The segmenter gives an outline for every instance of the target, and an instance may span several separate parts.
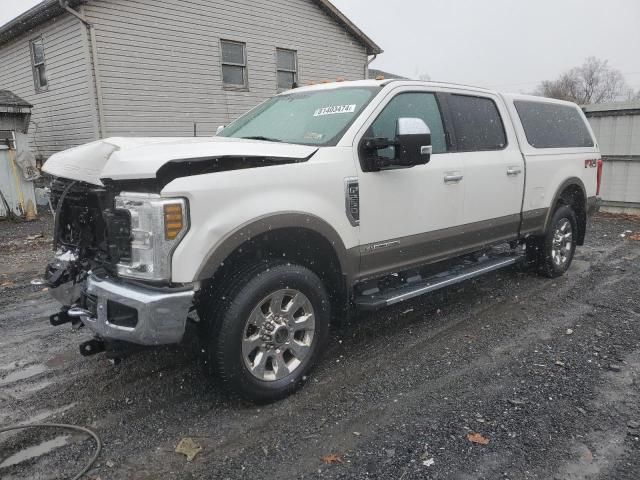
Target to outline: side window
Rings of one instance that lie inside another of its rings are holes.
[[[583,147],[593,147],[594,143],[582,117],[576,107],[560,104],[531,101],[515,101],[514,103],[524,129],[529,144],[535,148],[560,148]]]
[[[243,88],[247,86],[247,77],[246,44],[232,41],[221,40],[222,60],[222,71],[223,85],[226,87],[239,88]]]
[[[457,151],[476,151],[499,150],[505,148],[507,142],[503,123],[495,103],[489,98],[453,94],[448,97],[448,104],[452,119],[456,141]]]
[[[298,74],[297,69],[298,65],[297,58],[297,52],[292,50],[282,49],[276,49],[277,65],[277,86],[278,90],[287,90],[292,88],[298,83]]]
[[[32,69],[33,69],[34,83],[36,92],[46,91],[48,88],[48,83],[46,71],[43,37],[40,37],[30,42],[31,51]]]
[[[439,107],[434,94],[428,93],[409,92],[396,95],[386,106],[371,126],[367,135],[378,138],[394,139],[396,135],[397,119],[405,117],[422,118],[431,131],[432,145],[434,154],[447,152],[446,141],[444,129]],[[395,154],[394,146],[378,151],[378,157],[394,158]]]

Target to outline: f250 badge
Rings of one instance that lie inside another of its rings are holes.
[[[390,241],[382,243],[365,246],[364,249],[365,252],[369,252],[378,250],[395,246],[400,244],[400,241]]]

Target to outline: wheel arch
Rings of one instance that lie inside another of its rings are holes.
[[[334,295],[340,295],[340,302],[345,306],[350,297],[351,286],[359,265],[359,257],[356,249],[347,249],[336,230],[324,220],[316,216],[302,213],[285,213],[261,217],[237,229],[229,235],[212,250],[199,269],[197,279],[205,281],[222,277],[226,274],[230,274],[240,265],[272,258],[280,258],[301,264],[313,271],[325,282]]]
[[[565,180],[557,189],[546,216],[544,227],[544,231],[547,232],[553,214],[559,205],[565,204],[571,206],[575,213],[578,225],[578,229],[576,241],[577,245],[583,245],[586,233],[587,209],[587,198],[586,189],[581,179],[577,177],[572,177]]]

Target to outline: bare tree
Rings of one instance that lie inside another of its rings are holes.
[[[555,80],[542,81],[533,94],[570,101],[580,104],[589,104],[609,102],[623,95],[627,90],[626,84],[620,71],[609,66],[607,60],[600,60],[594,57],[588,57],[582,66],[573,68]]]

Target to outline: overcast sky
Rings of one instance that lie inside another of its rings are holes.
[[[334,4],[386,51],[371,66],[409,77],[427,74],[434,80],[449,81],[484,86],[506,91],[532,91],[541,80],[554,78],[564,71],[583,62],[585,58],[592,55],[607,60],[624,74],[628,84],[636,90],[640,89],[640,0],[362,0],[333,0]],[[0,0],[0,25],[36,4],[40,0]]]

